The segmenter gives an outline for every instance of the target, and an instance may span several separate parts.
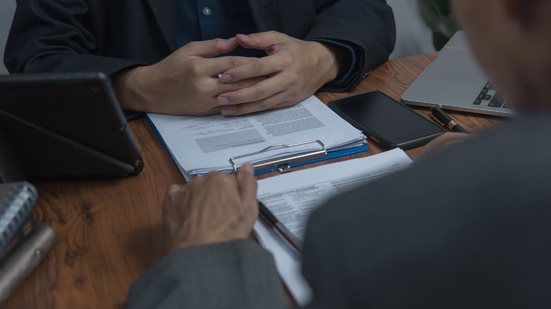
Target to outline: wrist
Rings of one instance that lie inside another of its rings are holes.
[[[342,59],[342,52],[341,48],[328,44],[317,42],[312,42],[317,47],[315,48],[319,51],[315,54],[319,55],[317,66],[324,68],[322,74],[319,76],[322,78],[322,82],[320,86],[322,86],[334,80],[338,77],[344,66]]]
[[[112,81],[114,89],[121,106],[124,110],[128,110],[144,112],[150,111],[149,106],[149,102],[145,85],[148,83],[143,78],[146,67],[138,67],[122,72],[112,78]]]

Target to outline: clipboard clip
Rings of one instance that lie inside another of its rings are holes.
[[[305,142],[293,144],[278,144],[269,146],[259,151],[232,157],[229,160],[233,170],[236,173],[243,164],[239,164],[237,160],[262,154],[268,152],[277,150],[293,148],[312,144],[316,144],[320,146],[319,150],[308,151],[289,155],[278,158],[260,161],[253,164],[255,171],[260,170],[272,169],[275,168],[281,173],[288,172],[291,168],[291,164],[325,157],[327,154],[327,150],[323,142],[319,140],[314,140]]]

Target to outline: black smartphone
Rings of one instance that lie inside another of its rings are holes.
[[[444,129],[419,114],[404,104],[393,99],[382,92],[376,91],[351,96],[335,100],[329,103],[329,107],[354,126],[360,130],[367,136],[375,141],[385,148],[390,149],[398,147],[404,149],[408,149],[423,145],[435,138],[444,133]]]

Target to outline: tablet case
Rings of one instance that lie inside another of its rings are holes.
[[[0,183],[15,182],[21,181],[25,179],[25,176],[22,171],[20,167],[19,162],[10,142],[5,134],[0,127]]]
[[[0,77],[0,128],[5,134],[4,143],[11,144],[16,160],[13,154],[0,154],[0,174],[17,175],[10,167],[18,164],[11,161],[17,161],[23,174],[30,178],[74,177],[119,177],[138,174],[143,167],[143,163],[135,145],[123,114],[107,76],[101,73],[56,73],[54,74],[25,74]]]

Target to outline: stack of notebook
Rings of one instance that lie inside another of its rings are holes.
[[[27,182],[0,184],[0,307],[9,296],[38,265],[55,242],[55,236],[52,229],[48,225],[34,223],[32,219],[32,209],[38,198],[35,188]]]

